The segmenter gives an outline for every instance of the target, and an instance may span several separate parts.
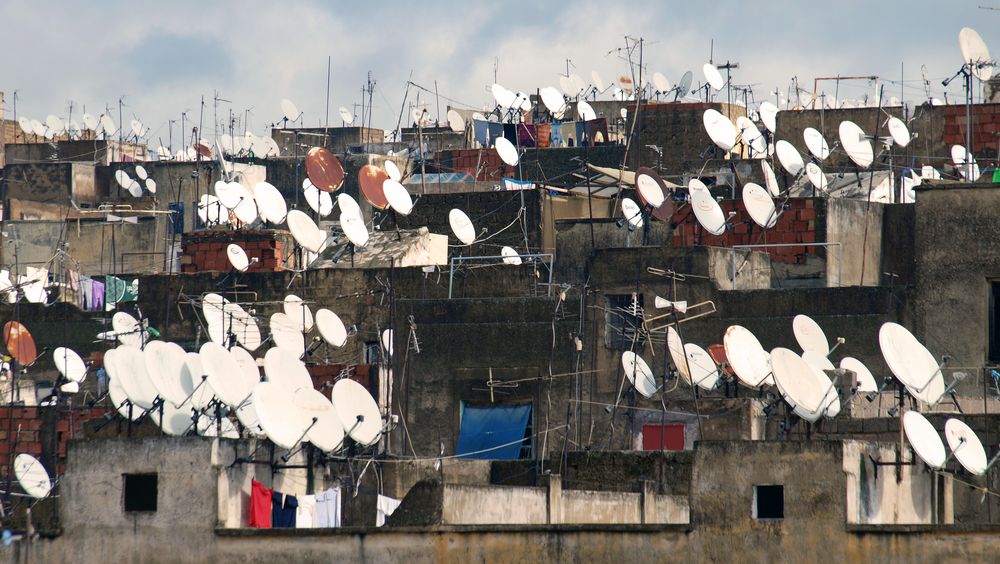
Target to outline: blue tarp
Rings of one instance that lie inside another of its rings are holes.
[[[463,405],[457,451],[458,457],[470,453],[466,458],[489,460],[512,460],[519,459],[522,445],[527,443],[518,441],[525,438],[527,426],[531,413],[531,404],[482,406]],[[500,445],[508,445],[498,448],[492,448]]]

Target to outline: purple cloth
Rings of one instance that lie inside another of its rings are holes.
[[[91,309],[88,311],[98,311],[103,310],[105,303],[105,284],[96,280],[92,280],[92,288]]]

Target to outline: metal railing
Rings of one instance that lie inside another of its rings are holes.
[[[737,249],[744,249],[769,248],[795,247],[822,247],[837,246],[837,286],[842,285],[842,269],[843,247],[842,242],[824,242],[822,243],[786,243],[764,244],[755,244],[733,245],[731,255],[731,263],[732,269],[731,276],[732,290],[737,290],[737,278],[738,274],[736,265],[737,259]],[[741,270],[749,261],[748,259],[739,270]]]
[[[454,276],[457,264],[468,261],[487,261],[501,259],[514,258],[501,255],[495,256],[455,256],[451,257],[450,262],[449,282],[448,291],[448,299],[452,299],[453,295],[453,290]],[[554,254],[549,253],[541,253],[537,254],[523,254],[518,256],[522,259],[522,265],[506,265],[509,266],[523,266],[523,263],[535,261],[527,261],[524,259],[536,259],[547,258],[548,275],[547,288],[547,296],[551,296]]]

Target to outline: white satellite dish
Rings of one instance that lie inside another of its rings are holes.
[[[727,329],[723,339],[723,343],[730,366],[741,383],[752,388],[757,388],[766,383],[773,383],[771,376],[770,356],[763,348],[755,336],[747,329],[738,325],[732,325]]]
[[[829,342],[822,328],[810,317],[802,314],[798,314],[793,319],[792,325],[794,335],[800,347],[804,352],[809,351],[815,351],[819,353],[824,357],[830,353],[830,349]]]
[[[333,199],[330,193],[318,189],[317,187],[311,185],[304,190],[304,198],[308,206],[316,213],[323,217],[328,216],[333,210]],[[345,194],[339,194],[338,197],[343,196],[350,197]]]
[[[633,200],[624,196],[621,200],[621,208],[624,217],[630,226],[635,229],[640,229],[643,225],[642,211],[638,204]]]
[[[199,350],[199,358],[208,381],[215,393],[216,397],[230,408],[235,408],[247,398],[251,391],[246,382],[242,377],[241,367],[229,350],[214,342],[205,342]]]
[[[471,219],[461,210],[454,208],[449,213],[449,223],[452,231],[458,240],[465,245],[471,245],[475,242],[476,236],[476,231]]]
[[[720,376],[716,365],[705,350],[693,344],[683,344],[677,331],[672,327],[667,328],[667,342],[672,361],[678,372],[689,385],[695,385],[707,390],[714,389]]]
[[[795,148],[792,144],[784,140],[778,140],[775,145],[775,152],[782,167],[791,175],[796,176],[800,174],[804,169],[805,165],[800,153]]]
[[[64,378],[70,382],[82,382],[86,376],[87,368],[82,358],[74,350],[64,347],[57,347],[52,354],[54,364],[56,368]]]
[[[900,119],[894,116],[893,116],[888,119],[887,126],[891,137],[896,144],[904,148],[908,145],[911,140],[911,135],[909,130],[905,123]]]
[[[271,314],[269,321],[269,325],[271,337],[276,346],[285,349],[299,357],[305,352],[304,336],[300,327],[296,325],[295,321],[282,312]]]
[[[381,338],[381,342],[382,348],[387,356],[391,357],[393,353],[393,338],[394,334],[392,329],[386,329],[382,331]]]
[[[341,211],[342,216],[344,214],[352,215],[360,219],[362,215],[360,207],[356,200],[351,196],[345,193],[341,193],[337,195],[337,204]]]
[[[284,388],[279,384],[271,382],[260,382],[255,386],[251,395],[251,400],[257,413],[259,423],[269,440],[280,448],[289,450],[295,448],[310,424],[303,415],[301,410],[295,404],[293,395],[294,391]]]
[[[144,182],[145,189],[151,193],[155,194],[157,190],[157,184],[153,178],[147,178]]]
[[[809,422],[816,422],[825,415],[831,405],[830,393],[835,394],[830,381],[825,375],[809,366],[800,356],[788,349],[779,347],[773,350],[770,355],[774,381],[781,396],[793,409],[796,415]]]
[[[466,127],[465,119],[454,109],[449,109],[447,113],[447,118],[450,129],[455,132],[464,132]]]
[[[965,147],[958,145],[953,145],[950,150],[953,163],[958,169],[961,176],[969,180],[976,180],[980,175],[980,169],[974,157],[971,157]],[[969,160],[968,164],[966,161],[967,157]]]
[[[657,92],[661,93],[665,93],[671,91],[671,86],[669,80],[663,74],[659,72],[654,72],[652,80],[653,84]]]
[[[389,179],[397,182],[401,180],[402,176],[401,172],[396,164],[391,160],[386,159],[383,163],[383,167]]]
[[[117,354],[113,365],[116,372],[110,377],[118,379],[128,398],[132,403],[144,410],[152,408],[158,395],[158,391],[150,379],[147,371],[142,349],[132,346],[122,345],[116,348]]]
[[[360,216],[342,212],[339,222],[342,230],[347,238],[357,249],[365,246],[369,240],[370,236],[364,221]]]
[[[727,227],[725,214],[708,189],[698,179],[692,179],[688,183],[692,209],[699,224],[707,231],[713,235],[722,235]]]
[[[861,361],[851,357],[844,357],[839,364],[840,368],[852,371],[856,374],[857,388],[858,392],[869,393],[878,393],[879,387],[874,377],[870,371]]]
[[[970,473],[977,476],[985,474],[989,466],[985,450],[980,440],[973,430],[961,420],[955,418],[951,418],[946,421],[945,428],[945,436],[950,448],[961,465]]]
[[[306,250],[315,253],[321,253],[326,244],[327,236],[325,232],[320,230],[319,228],[308,215],[298,210],[290,210],[286,217],[286,222],[290,232],[297,243]]]
[[[822,161],[826,159],[830,154],[830,150],[827,142],[821,132],[812,127],[808,127],[803,130],[803,137],[807,148],[814,157]]]
[[[724,87],[725,82],[717,67],[712,63],[705,63],[702,68],[706,81],[714,90],[719,91]]]
[[[337,314],[327,309],[321,309],[316,312],[315,319],[316,326],[322,338],[329,344],[336,347],[342,347],[346,343],[348,336],[347,330],[343,322]]]
[[[396,180],[390,178],[383,181],[383,191],[390,207],[397,213],[404,216],[409,215],[413,208],[413,202],[408,192],[402,184]]]
[[[196,431],[199,436],[214,438],[239,439],[240,437],[234,423],[229,418],[222,418],[218,420],[214,417],[205,414],[201,414],[196,423]]]
[[[240,272],[244,272],[250,267],[250,260],[245,251],[240,245],[234,243],[227,246],[227,258],[234,269]]]
[[[343,122],[347,125],[351,125],[354,120],[354,116],[348,109],[344,107],[340,107],[338,111],[341,118]]]
[[[84,125],[88,130],[95,131],[97,130],[99,123],[97,119],[91,114],[85,113],[82,118]]]
[[[14,460],[14,473],[22,489],[31,497],[37,499],[41,499],[47,497],[51,490],[52,486],[49,475],[40,461],[28,454],[24,453],[19,453]]]
[[[767,129],[772,133],[776,133],[776,116],[779,110],[777,106],[768,101],[764,101],[760,105],[758,110],[761,120]]]
[[[509,246],[504,246],[501,250],[501,254],[503,262],[508,265],[518,266],[522,264],[522,260],[520,256],[516,250]]]
[[[761,167],[765,181],[765,185],[772,197],[778,197],[780,194],[780,190],[776,176],[772,167],[766,160],[761,160]]]
[[[636,189],[640,195],[648,204],[654,208],[660,207],[665,199],[665,195],[658,182],[652,177],[647,174],[638,174],[636,177]]]
[[[284,198],[275,186],[265,181],[257,183],[254,187],[254,196],[261,219],[269,223],[276,225],[283,223],[288,212],[287,205]]]
[[[519,155],[515,146],[507,139],[503,137],[497,137],[494,142],[494,148],[504,163],[510,166],[517,166],[519,161]]]
[[[744,144],[750,148],[750,158],[764,158],[767,154],[767,146],[766,139],[753,122],[745,116],[738,116],[736,122],[736,127]]]
[[[775,204],[767,190],[757,184],[751,182],[745,184],[742,193],[742,199],[744,206],[754,222],[759,226],[765,229],[769,229],[775,225],[778,217],[776,211]]]
[[[980,34],[971,28],[965,27],[960,30],[959,37],[959,44],[963,59],[963,63],[970,64],[972,73],[983,82],[989,81],[993,74],[993,63],[986,45]]]
[[[623,351],[621,361],[625,375],[639,393],[647,398],[652,398],[658,389],[652,371],[645,360],[632,351]]]
[[[903,383],[914,397],[931,405],[936,404],[945,393],[945,387],[940,367],[933,355],[905,328],[893,322],[887,322],[882,325],[879,332],[879,341],[881,350],[887,365],[899,381]]]
[[[586,121],[590,121],[596,119],[596,113],[589,103],[584,100],[580,100],[577,104],[576,108],[579,116],[581,120]]]
[[[826,191],[828,187],[828,180],[820,167],[812,162],[808,162],[805,167],[806,175],[810,182],[819,190]]]
[[[289,121],[296,121],[300,115],[300,113],[296,105],[290,99],[282,99],[280,103],[281,110],[285,119]]]
[[[566,108],[566,103],[562,93],[554,87],[544,87],[539,92],[542,102],[549,111],[554,114],[564,112]]]
[[[731,151],[735,146],[737,133],[736,129],[732,122],[725,116],[716,110],[712,109],[706,109],[703,114],[703,124],[709,136],[716,145],[727,152]]]
[[[342,423],[331,401],[320,392],[311,388],[300,388],[293,393],[293,402],[300,412],[311,425],[306,433],[305,439],[321,451],[329,453],[338,450],[343,444],[345,433]]]
[[[947,459],[946,451],[942,440],[932,424],[919,412],[911,410],[906,412],[902,417],[904,431],[907,439],[920,459],[932,468],[939,469],[944,467]]]
[[[863,131],[858,125],[851,121],[846,120],[840,123],[838,131],[841,144],[850,159],[860,168],[868,168],[872,163],[874,159],[874,154],[872,145]]]
[[[314,320],[312,313],[308,305],[299,297],[293,294],[288,294],[283,301],[283,311],[303,333],[308,333],[313,328]]]
[[[119,342],[125,345],[136,347],[140,347],[142,344],[144,332],[139,321],[126,312],[118,311],[112,317],[112,328]]]
[[[313,382],[307,368],[294,352],[278,347],[273,347],[265,353],[263,363],[266,380],[273,383],[281,385],[282,388],[293,392],[298,389],[303,388],[313,389]]]
[[[342,378],[335,383],[332,392],[332,403],[347,435],[362,446],[370,446],[379,441],[382,431],[382,422],[381,415],[378,405],[368,391],[360,384],[347,378]]]
[[[162,417],[159,409],[153,410],[151,414],[152,419],[162,430],[166,435],[173,436],[183,436],[191,426],[191,414],[190,410],[178,408],[171,403],[167,402],[162,405]]]

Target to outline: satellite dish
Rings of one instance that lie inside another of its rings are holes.
[[[508,265],[518,266],[522,264],[522,260],[520,256],[517,251],[513,248],[509,246],[504,246],[501,250],[501,254],[503,262]]]
[[[240,365],[230,351],[215,342],[205,342],[199,350],[199,357],[208,381],[215,393],[216,397],[230,408],[234,409],[239,405],[250,395],[252,388],[247,380],[242,377],[243,373]]]
[[[918,457],[931,468],[938,469],[943,468],[947,459],[946,451],[943,442],[932,424],[920,413],[912,410],[905,412],[902,418],[904,431],[907,439],[910,443]]]
[[[284,298],[283,305],[283,311],[289,318],[303,333],[307,333],[312,330],[314,323],[313,315],[309,307],[305,304],[301,298],[293,294],[289,294]]]
[[[149,377],[144,356],[143,350],[134,346],[122,345],[116,348],[117,354],[113,364],[115,372],[109,376],[118,379],[128,399],[134,404],[144,410],[148,410],[152,408],[159,394],[156,388]]]
[[[239,244],[229,244],[227,248],[227,257],[233,268],[240,272],[246,272],[250,265],[250,260],[245,251]]]
[[[808,162],[805,167],[807,177],[812,184],[819,190],[826,191],[828,187],[828,182],[826,177],[821,168],[813,162]]]
[[[130,124],[132,132],[133,132],[137,139],[143,137],[147,131],[141,121],[133,119]]]
[[[152,419],[161,429],[166,435],[173,436],[183,436],[191,426],[191,414],[189,410],[185,409],[180,409],[169,403],[164,403],[162,407],[162,417],[159,409],[153,410],[151,414]]]
[[[119,342],[125,345],[136,347],[141,347],[143,342],[143,330],[140,322],[126,312],[118,311],[112,317],[112,328]]]
[[[24,325],[16,321],[9,321],[4,326],[4,340],[8,353],[18,361],[21,365],[29,365],[33,362],[37,355],[37,351],[34,340],[30,332]]]
[[[581,120],[586,121],[590,121],[596,119],[596,113],[589,103],[584,100],[580,100],[577,104],[576,108]]]
[[[690,91],[691,86],[693,81],[693,73],[690,71],[686,71],[682,76],[681,80],[678,86],[678,90],[679,96],[683,97],[687,95]]]
[[[332,404],[321,392],[311,388],[300,388],[293,393],[293,402],[300,412],[311,425],[306,433],[305,439],[321,451],[329,453],[338,450],[342,446],[345,435],[345,429]]]
[[[329,216],[333,209],[333,199],[330,193],[321,191],[311,185],[304,190],[304,198],[308,206],[316,213],[323,217]],[[338,197],[342,196],[346,196],[346,194],[339,194]]]
[[[882,325],[879,332],[880,348],[887,365],[899,381],[904,384],[910,393],[919,400],[931,405],[936,404],[945,393],[945,387],[940,367],[933,356],[907,329],[896,323],[888,322]]]
[[[766,160],[761,160],[761,167],[765,181],[765,185],[772,197],[778,197],[780,194],[780,190],[774,170]]]
[[[347,378],[342,378],[335,383],[332,392],[332,403],[347,435],[362,446],[369,446],[377,443],[381,436],[382,430],[382,420],[378,405],[367,390],[360,384]]]
[[[51,490],[52,486],[49,475],[40,461],[28,454],[24,453],[19,453],[14,460],[14,473],[22,489],[31,497],[35,499],[41,499],[47,497]]]
[[[476,239],[476,231],[471,219],[460,209],[454,208],[449,213],[449,222],[452,232],[461,243],[465,245],[472,245]]]
[[[702,348],[692,344],[684,345],[674,327],[667,327],[667,342],[672,361],[678,372],[689,385],[695,385],[707,390],[714,389],[720,376],[716,365],[709,355]]]
[[[65,127],[63,120],[58,117],[54,115],[49,115],[46,119],[46,125],[48,130],[56,134],[62,132]]]
[[[504,110],[508,110],[515,106],[517,95],[513,92],[505,88],[499,84],[493,84],[491,87],[491,92],[498,106]]]
[[[742,193],[743,203],[748,213],[756,224],[764,229],[768,229],[774,226],[777,220],[777,215],[775,205],[769,193],[762,187],[754,183],[745,183]]]
[[[829,342],[822,328],[811,318],[803,314],[799,314],[794,317],[792,322],[793,332],[800,347],[804,352],[809,351],[815,351],[826,357],[830,352]]]
[[[770,356],[763,348],[755,336],[747,329],[738,325],[733,325],[728,328],[724,336],[723,343],[730,366],[740,382],[751,388],[757,388],[766,383],[773,383],[771,376]]]
[[[542,101],[548,111],[554,114],[564,112],[566,108],[566,104],[562,93],[558,90],[552,87],[544,87],[539,92]]]
[[[404,216],[409,215],[413,207],[413,202],[407,190],[397,181],[390,178],[383,183],[383,191],[390,207],[397,213]]]
[[[127,192],[128,191],[132,197],[138,198],[142,196],[142,185],[138,181],[132,180],[127,188]]]
[[[515,146],[507,139],[503,137],[497,137],[494,142],[494,148],[505,164],[513,167],[518,165],[519,159],[519,155]]]
[[[289,390],[273,382],[260,382],[254,388],[251,396],[251,400],[257,413],[260,426],[270,441],[280,448],[290,450],[296,446],[311,422],[306,419],[294,401],[293,390]]]
[[[60,392],[68,394],[75,394],[79,392],[80,383],[76,382],[69,382],[62,384],[59,388]]]
[[[641,199],[647,204],[654,208],[658,207],[665,201],[665,195],[662,190],[659,183],[650,175],[644,173],[636,172],[636,189]]]
[[[888,119],[887,125],[890,135],[895,143],[901,147],[905,148],[911,140],[911,135],[905,123],[897,117],[893,116]]]
[[[402,179],[402,174],[397,166],[394,162],[390,160],[383,161],[383,167],[389,178],[390,179],[398,182]]]
[[[360,216],[342,212],[339,220],[341,228],[345,235],[354,246],[359,248],[365,246],[369,239],[369,233],[366,225],[364,221]]]
[[[736,143],[736,129],[732,122],[725,116],[716,110],[712,109],[707,109],[703,114],[703,124],[709,136],[716,145],[727,152],[732,151]]]
[[[705,63],[702,68],[706,81],[714,90],[719,91],[724,87],[725,82],[719,71],[713,63]]]
[[[802,157],[792,144],[784,140],[778,140],[775,145],[775,152],[782,167],[791,175],[796,176],[802,172],[805,166]]]
[[[280,385],[284,389],[294,392],[299,389],[313,389],[313,382],[306,366],[293,351],[278,347],[273,347],[266,352],[263,363],[267,381]]]
[[[635,229],[640,229],[643,225],[642,210],[636,202],[629,198],[623,197],[621,200],[621,208],[624,217],[630,226]]]
[[[772,133],[776,133],[776,116],[779,110],[777,106],[768,101],[764,101],[760,105],[758,110],[761,120],[767,129]]]
[[[671,191],[657,172],[649,167],[640,167],[635,173],[637,192],[639,202],[644,208],[647,206],[651,207],[651,216],[655,219],[662,221],[670,220],[674,211],[674,203],[670,197]],[[657,192],[652,191],[653,184],[648,184],[647,178],[655,184]],[[648,199],[644,193],[649,193]],[[658,200],[658,204],[654,205]]]
[[[989,80],[993,74],[993,63],[985,42],[979,34],[971,28],[965,27],[960,30],[959,37],[959,44],[963,59],[963,63],[971,65],[971,70],[974,76],[985,82]]]
[[[594,87],[598,89],[602,90],[606,88],[606,83],[604,83],[600,74],[595,70],[591,70],[591,77]]]
[[[672,89],[668,80],[663,74],[659,72],[655,72],[653,75],[652,81],[655,88],[659,93],[664,93],[668,92]]]
[[[305,352],[304,336],[300,327],[282,311],[271,315],[269,322],[271,337],[276,347],[285,349],[299,357]]]
[[[625,375],[640,394],[647,398],[651,398],[655,394],[658,389],[652,371],[646,362],[642,358],[632,351],[623,351],[621,361]]]
[[[276,225],[280,224],[284,222],[288,212],[286,201],[277,188],[268,182],[259,182],[254,187],[254,196],[261,219],[269,223]]]
[[[120,170],[116,170],[114,176],[117,184],[122,188],[128,189],[132,182],[132,180],[127,173],[123,170],[119,169]]]
[[[327,234],[319,228],[308,215],[298,210],[292,210],[287,213],[286,219],[287,225],[295,241],[302,247],[308,251],[315,253],[320,253],[326,247]]]
[[[738,116],[736,122],[736,127],[744,144],[745,144],[751,149],[751,158],[764,158],[767,154],[767,145],[764,137],[753,122],[745,116]]]
[[[201,381],[200,375],[194,375],[190,373],[187,361],[187,354],[177,343],[162,341],[152,341],[146,345],[143,354],[149,379],[157,390],[159,396],[175,408],[180,408]]]
[[[157,189],[157,185],[154,179],[150,178],[147,178],[144,184],[146,189],[151,193],[156,193]]]
[[[215,393],[207,379],[203,379],[205,372],[198,352],[188,352],[185,356],[185,368],[186,372],[190,377],[196,388],[191,395],[191,403],[193,408],[197,410],[206,409],[215,396]]]
[[[798,355],[789,349],[779,347],[773,350],[770,356],[774,382],[783,399],[792,407],[796,415],[809,422],[815,422],[822,418],[831,406],[831,394],[837,395],[828,377],[811,367]]]
[[[374,207],[378,209],[383,210],[388,207],[388,202],[383,191],[383,185],[385,180],[389,178],[388,174],[380,168],[376,166],[368,164],[363,166],[358,173],[358,177],[362,196]]]
[[[856,374],[857,386],[857,391],[864,393],[878,393],[879,387],[874,377],[868,368],[860,361],[852,357],[845,357],[840,362],[840,368],[852,371]]]
[[[946,421],[945,428],[945,436],[950,448],[961,465],[970,473],[977,476],[985,475],[989,465],[985,450],[977,435],[967,424],[957,418],[951,418]]]
[[[78,383],[83,381],[86,375],[87,368],[81,357],[74,350],[64,347],[57,347],[53,352],[53,361],[56,368],[59,372],[67,381]]]
[[[689,191],[692,209],[699,224],[707,231],[713,235],[722,235],[726,229],[726,217],[718,203],[707,188],[700,180],[692,178],[689,182]]]
[[[872,163],[874,159],[873,147],[864,132],[858,125],[851,121],[845,120],[839,124],[839,137],[842,145],[849,158],[860,168],[868,168]]]
[[[31,128],[33,134],[40,137],[44,137],[47,130],[46,126],[41,122],[37,120],[31,120]]]
[[[306,155],[306,170],[309,180],[319,189],[326,192],[333,192],[339,189],[344,181],[345,175],[344,170],[339,160],[336,156],[326,149],[321,147],[312,147]]]
[[[18,119],[18,123],[23,133],[28,134],[33,134],[33,130],[31,122],[28,118],[23,116]]]
[[[813,350],[807,350],[802,353],[802,357],[809,365],[818,370],[825,371],[829,370],[831,371],[836,369],[832,362],[820,352]]]
[[[322,338],[329,344],[335,347],[343,347],[347,340],[348,336],[347,330],[343,322],[337,314],[328,309],[321,309],[316,312],[315,321],[316,326]]]
[[[351,125],[354,120],[354,116],[348,109],[344,107],[340,107],[338,111],[341,118],[343,122],[347,125]]]
[[[108,384],[108,394],[116,409],[122,417],[128,419],[130,415],[130,411],[127,403],[129,400],[118,374],[116,366],[118,352],[114,349],[106,351],[104,358],[104,365],[109,377]],[[134,420],[142,416],[142,409],[134,409],[131,414],[131,419]]]
[[[822,161],[828,157],[830,152],[829,147],[822,133],[811,127],[807,127],[803,132],[803,137],[806,145],[809,151],[813,156]]]
[[[196,423],[196,431],[199,436],[214,438],[239,439],[240,436],[233,422],[227,418],[223,418],[217,421],[214,417],[205,414],[201,414]]]
[[[965,147],[958,145],[951,146],[951,155],[953,163],[959,168],[959,172],[962,177],[971,180],[979,179],[980,174],[980,170],[974,157],[970,157]],[[970,162],[966,163],[966,158],[970,158]],[[969,175],[969,168],[973,169]]]
[[[381,342],[383,350],[386,352],[386,355],[391,357],[393,353],[393,333],[392,329],[384,329],[381,335]]]
[[[280,103],[281,110],[285,119],[289,121],[296,121],[300,115],[300,113],[296,105],[290,99],[282,99]]]
[[[464,118],[454,109],[449,109],[447,113],[448,124],[451,130],[455,132],[464,132],[466,125]]]
[[[342,193],[337,195],[337,204],[341,211],[341,215],[346,214],[361,218],[362,215],[360,207],[353,197],[345,193]]]
[[[85,128],[92,131],[96,131],[98,127],[98,120],[92,115],[86,112],[83,116],[83,121]]]

